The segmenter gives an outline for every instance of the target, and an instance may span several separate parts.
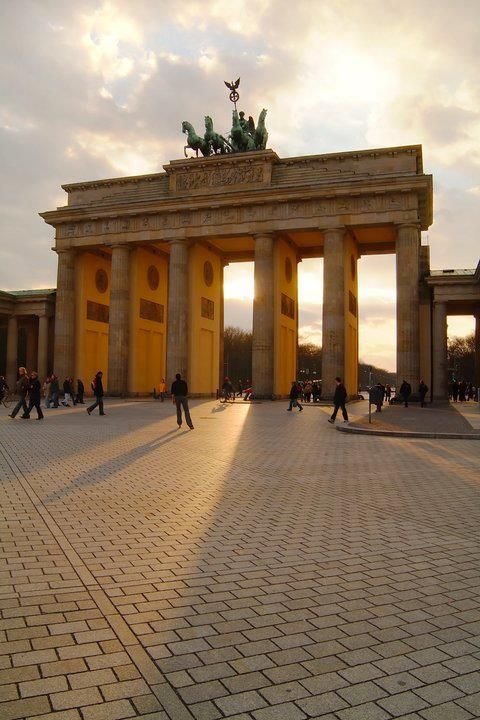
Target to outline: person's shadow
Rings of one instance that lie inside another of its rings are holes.
[[[116,456],[93,468],[90,468],[79,475],[67,486],[51,493],[44,500],[45,503],[53,502],[65,496],[72,491],[80,487],[102,482],[111,475],[123,470],[131,464],[150,453],[167,444],[182,437],[184,433],[178,430],[171,430],[161,437],[136,447],[122,455]]]

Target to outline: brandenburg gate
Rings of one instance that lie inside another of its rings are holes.
[[[256,397],[286,396],[296,373],[298,313],[297,265],[304,258],[323,258],[323,397],[332,397],[336,374],[343,377],[350,396],[357,394],[358,338],[357,264],[362,255],[395,253],[396,257],[397,317],[397,378],[409,381],[415,390],[421,376],[429,383],[430,355],[430,332],[420,332],[420,325],[430,328],[430,298],[422,293],[422,273],[428,272],[428,248],[421,248],[421,232],[432,223],[432,177],[423,173],[421,145],[280,159],[271,149],[173,161],[161,173],[64,185],[69,204],[41,214],[44,220],[55,228],[55,247],[58,257],[54,365],[58,377],[73,376],[89,380],[99,368],[104,370],[110,395],[145,394],[164,376],[169,383],[177,371],[187,378],[192,394],[211,396],[219,385],[223,364],[223,271],[228,263],[254,260],[253,349],[253,386]]]

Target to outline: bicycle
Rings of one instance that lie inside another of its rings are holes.
[[[7,391],[7,392],[4,393],[0,399],[0,403],[6,408],[9,408],[14,398],[12,394]]]

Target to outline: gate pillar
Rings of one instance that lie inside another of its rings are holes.
[[[253,390],[255,397],[264,398],[272,398],[274,390],[274,281],[273,255],[274,241],[272,234],[259,234],[254,236],[255,244],[253,322],[252,371]]]
[[[433,389],[432,398],[436,401],[446,401],[448,398],[448,371],[447,348],[447,307],[445,302],[435,302],[433,309]],[[412,389],[415,391],[417,387],[412,385]]]
[[[167,345],[167,389],[175,378],[176,373],[180,373],[183,377],[187,377],[188,367],[188,321],[189,299],[188,266],[189,246],[187,241],[183,240],[170,241],[170,262],[169,267]]]
[[[111,285],[110,296],[109,330],[108,349],[108,395],[126,395],[128,388],[128,354],[129,332],[129,257],[130,249],[127,244],[112,245]]]
[[[358,290],[357,270],[358,250],[354,239],[348,236],[343,227],[323,230],[324,242],[324,277],[322,367],[322,399],[332,399],[335,389],[335,377],[340,376],[350,397],[356,396],[358,389]]]
[[[397,313],[397,390],[405,379],[411,386],[414,394],[417,390],[420,379],[419,325],[419,283],[420,265],[419,261],[420,233],[418,225],[414,224],[403,224],[398,226],[396,244]]]
[[[65,377],[74,377],[75,339],[75,315],[76,303],[75,280],[75,251],[71,249],[57,249],[58,261],[56,303],[55,318],[54,371],[62,384]]]

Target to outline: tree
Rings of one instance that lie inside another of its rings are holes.
[[[449,374],[452,379],[463,380],[469,382],[473,381],[475,374],[475,340],[474,333],[466,337],[455,337],[448,341],[448,362]]]
[[[252,333],[236,327],[229,326],[224,329],[224,368],[223,375],[229,377],[235,384],[240,378],[244,381],[252,378]]]
[[[299,378],[321,379],[322,367],[322,348],[314,343],[299,343],[297,353],[297,374]]]

